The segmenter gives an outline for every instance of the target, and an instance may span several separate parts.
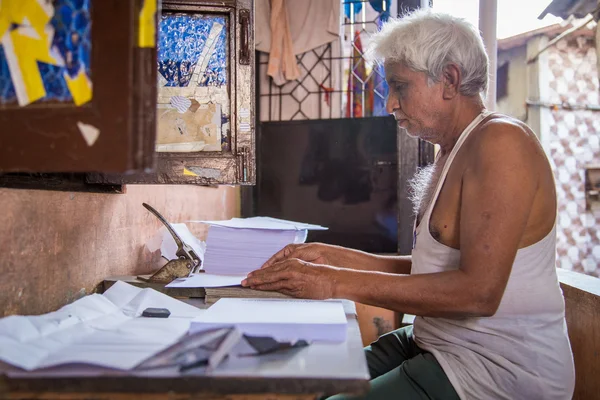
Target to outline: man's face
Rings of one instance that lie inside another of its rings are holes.
[[[384,64],[386,79],[389,86],[389,93],[386,106],[387,111],[395,116],[399,127],[404,128],[410,136],[418,137],[433,143],[437,143],[440,135],[443,131],[444,102],[441,83],[432,83],[430,86],[428,77],[425,73],[413,71],[401,63],[390,61]]]

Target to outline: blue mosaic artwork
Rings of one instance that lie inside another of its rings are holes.
[[[165,78],[167,87],[188,87],[194,72],[203,55],[209,58],[205,68],[198,77],[197,86],[222,86],[227,84],[227,22],[225,16],[207,14],[203,15],[173,14],[162,14],[159,30],[158,59],[158,72]]]
[[[91,33],[90,4],[92,0],[55,0],[53,4],[54,14],[48,23],[54,28],[54,34],[51,41],[50,52],[60,65],[37,61],[39,72],[47,95],[36,102],[72,102],[73,99],[64,76],[65,72],[70,78],[75,79],[83,71],[91,82]],[[0,104],[16,103],[17,97],[4,47],[0,42]],[[13,23],[8,30],[18,29],[20,25]]]
[[[8,65],[6,61],[6,56],[2,45],[0,45],[0,103],[5,103],[12,102],[16,101],[16,94],[14,86],[11,79],[9,70]]]

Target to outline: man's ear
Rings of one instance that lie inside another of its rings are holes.
[[[450,63],[444,67],[442,74],[443,94],[443,98],[446,100],[450,100],[459,94],[459,89],[461,82],[462,78],[460,69],[456,64]]]

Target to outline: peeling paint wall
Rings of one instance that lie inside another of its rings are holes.
[[[191,219],[227,219],[239,214],[239,189],[223,186],[216,188],[180,185],[128,185],[125,195],[0,189],[0,274],[0,316],[16,314],[36,314],[49,312],[92,292],[105,276],[128,275],[151,272],[161,257],[146,250],[145,243],[162,224],[141,205],[144,201],[153,206],[171,222],[181,222]],[[207,229],[201,225],[192,225],[191,230],[203,239]]]

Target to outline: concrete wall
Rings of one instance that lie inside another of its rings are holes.
[[[522,46],[507,50],[498,52],[498,65],[499,67],[508,62],[509,63],[507,96],[498,99],[496,108],[498,112],[512,116],[525,122],[527,113],[525,101],[527,97],[527,46]]]
[[[144,244],[162,224],[140,204],[147,201],[172,222],[180,222],[190,219],[226,219],[238,215],[239,190],[233,187],[161,186],[128,185],[126,194],[99,194],[0,189],[0,317],[13,314],[37,314],[52,311],[92,291],[106,276],[147,273],[153,270],[160,256],[148,252]],[[203,239],[206,229],[199,224],[190,229]]]

